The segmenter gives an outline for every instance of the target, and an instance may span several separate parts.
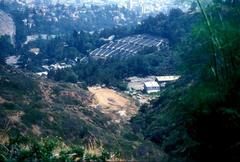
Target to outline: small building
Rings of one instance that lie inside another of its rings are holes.
[[[36,73],[37,75],[43,77],[41,76],[46,77],[47,77],[48,73],[47,71],[42,71],[44,72],[40,72]]]
[[[161,87],[165,87],[167,82],[172,82],[177,80],[182,76],[176,75],[172,76],[157,76],[156,78],[156,82],[158,82]]]
[[[153,93],[159,92],[160,91],[160,87],[158,83],[155,81],[147,81],[149,82],[144,82],[144,89],[148,94]]]
[[[52,64],[50,65],[50,69],[56,70],[61,69],[70,68],[73,66],[65,63],[55,63],[57,64]]]

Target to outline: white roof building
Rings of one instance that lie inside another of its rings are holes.
[[[144,82],[144,90],[148,93],[155,93],[160,91],[160,87],[158,83],[155,81],[147,81],[149,82]]]
[[[46,71],[42,72],[35,73],[39,76],[47,76],[48,74],[48,72]]]
[[[57,63],[55,64],[51,64],[50,67],[51,68],[55,70],[61,69],[70,68],[73,66],[71,65],[69,65],[65,63]]]
[[[166,82],[178,80],[181,76],[177,75],[175,76],[157,76],[156,79],[157,82]]]

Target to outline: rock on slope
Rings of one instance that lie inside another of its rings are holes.
[[[16,27],[14,22],[10,15],[9,15],[6,13],[0,10],[0,36],[5,35],[6,35],[10,36],[11,40],[11,43],[14,43],[14,39],[16,32]]]

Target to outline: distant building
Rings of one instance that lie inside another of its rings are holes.
[[[28,44],[30,42],[35,41],[40,39],[45,40],[49,40],[54,39],[58,36],[54,35],[40,34],[37,34],[33,35],[28,35],[26,38],[26,42],[25,40],[24,44]]]
[[[144,82],[154,81],[155,80],[155,76],[150,76],[143,78],[137,77],[136,76],[132,77],[126,78],[126,80],[128,83],[128,88],[129,90],[138,91],[143,91],[144,89]]]
[[[160,91],[160,87],[158,83],[155,81],[147,81],[149,82],[144,82],[144,89],[148,94],[151,93],[155,93]]]
[[[35,73],[39,76],[47,77],[48,73],[47,71],[43,71],[45,72],[41,72]]]
[[[161,87],[165,87],[166,83],[169,82],[175,81],[179,79],[181,76],[177,75],[173,75],[175,76],[157,76],[156,78],[156,82],[158,82]]]
[[[72,66],[73,65],[69,65],[65,63],[58,63],[50,65],[50,69],[56,70],[60,69],[71,68]]]

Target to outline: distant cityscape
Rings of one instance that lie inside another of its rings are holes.
[[[146,14],[153,13],[161,11],[162,12],[166,12],[171,8],[175,7],[179,7],[179,3],[176,3],[176,0],[52,0],[52,3],[56,4],[59,3],[63,3],[67,5],[75,4],[80,5],[92,5],[92,4],[101,6],[110,4],[117,5],[120,7],[124,7],[130,9],[128,10],[133,10],[143,14]],[[180,5],[182,9],[188,9],[190,4],[190,1],[183,3]]]
[[[8,2],[13,1],[17,2],[21,4],[35,5],[44,4],[44,5],[51,4],[55,5],[58,4],[63,4],[67,6],[73,5],[90,7],[90,6],[94,5],[101,6],[112,5],[116,5],[119,7],[123,7],[128,9],[139,13],[140,14],[148,14],[160,12],[160,11],[165,13],[169,11],[169,9],[174,8],[180,8],[183,10],[187,10],[190,6],[192,1],[191,0],[189,1],[180,3],[175,0],[0,0],[1,1],[3,1]]]

